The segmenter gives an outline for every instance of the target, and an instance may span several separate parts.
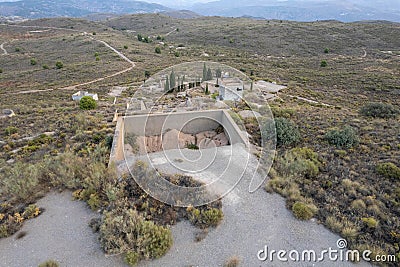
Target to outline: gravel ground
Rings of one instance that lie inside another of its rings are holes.
[[[56,193],[54,192],[49,194],[38,202],[37,205],[46,210],[38,217],[26,222],[21,230],[27,233],[23,238],[16,240],[16,234],[8,238],[0,239],[0,266],[9,267],[25,267],[32,266],[36,267],[41,263],[50,259],[55,260],[62,266],[80,267],[125,266],[120,257],[114,257],[106,258],[97,239],[97,235],[93,233],[88,224],[91,218],[95,217],[96,213],[92,212],[83,202],[77,201],[72,201],[71,192]]]

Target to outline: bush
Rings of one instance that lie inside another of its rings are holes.
[[[380,174],[387,178],[400,179],[400,168],[398,167],[394,164],[390,162],[386,163],[381,163],[376,166],[376,171]]]
[[[55,261],[53,260],[49,260],[45,262],[40,264],[38,267],[57,267],[60,265]]]
[[[213,208],[205,210],[195,209],[190,210],[189,219],[193,224],[202,228],[213,227],[215,227],[219,225],[223,218],[223,212],[219,209]]]
[[[395,118],[399,113],[400,115],[400,110],[394,106],[390,104],[387,104],[379,102],[374,102],[365,105],[360,109],[359,113],[364,116],[378,118]]]
[[[378,221],[375,221],[377,220],[371,217],[366,217],[368,218],[362,218],[362,222],[369,228],[374,229],[378,226]]]
[[[64,66],[62,62],[61,61],[57,61],[55,65],[57,69],[62,69]]]
[[[187,148],[193,150],[199,150],[199,148],[196,144],[190,143],[191,144],[187,144],[186,147]]]
[[[45,69],[49,69],[49,66],[45,64],[41,66],[43,67],[41,68]]]
[[[26,164],[18,162],[11,167],[8,167],[2,170],[4,175],[0,181],[1,195],[5,194],[10,198],[16,198],[23,201],[22,202],[35,195],[36,190],[39,183],[39,179],[42,173],[39,165],[30,164]]]
[[[366,206],[365,202],[361,199],[357,199],[352,202],[351,207],[352,208],[355,210],[360,211],[365,211],[366,207]]]
[[[324,51],[324,53],[328,54],[330,52],[329,48],[325,48]]]
[[[350,148],[358,144],[358,137],[356,133],[355,129],[350,126],[346,126],[341,130],[332,130],[328,132],[325,136],[325,138],[329,143],[330,144],[335,146],[338,148]]]
[[[292,211],[295,217],[301,220],[308,220],[312,218],[316,212],[316,207],[302,202],[296,202],[292,207]]]
[[[30,64],[32,65],[36,65],[37,64],[37,60],[33,58],[33,59],[30,60]]]
[[[79,105],[80,109],[85,110],[95,109],[97,106],[97,102],[92,98],[88,96],[83,96],[85,97],[82,97],[79,103]]]
[[[321,67],[326,67],[327,65],[327,61],[323,60],[322,60],[320,64]]]
[[[161,54],[161,50],[160,47],[156,47],[155,50],[155,51],[157,54]]]
[[[137,253],[137,258],[139,259],[143,258],[147,259],[154,258],[158,258],[164,255],[169,250],[172,245],[172,235],[170,229],[156,225],[150,221],[146,221],[140,216],[136,210],[130,209],[126,210],[117,208],[109,212],[105,212],[104,218],[100,227],[100,241],[106,253],[116,254],[119,253],[126,253],[130,255],[128,259],[133,260],[133,253]]]
[[[318,158],[318,154],[309,148],[295,148],[285,153],[284,157],[281,158],[277,161],[279,169],[279,173],[284,176],[293,177],[297,177],[302,176],[308,178],[312,178],[316,177],[319,173],[319,169],[322,165]]]
[[[13,126],[9,126],[5,128],[5,134],[9,136],[18,132],[18,128],[17,128]]]
[[[139,257],[138,253],[137,253],[133,251],[130,251],[126,253],[125,258],[125,262],[130,266],[134,266],[138,263],[139,259]]]
[[[276,118],[275,121],[276,130],[277,144],[281,146],[288,146],[293,145],[299,142],[300,140],[300,133],[295,123],[285,118]]]

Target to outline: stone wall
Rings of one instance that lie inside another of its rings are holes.
[[[242,143],[248,146],[248,141],[226,110],[212,110],[207,111],[182,112],[163,114],[152,114],[131,116],[123,117],[118,120],[113,143],[110,161],[119,161],[124,159],[123,153],[124,145],[124,135],[129,134],[133,134],[137,136],[153,136],[160,135],[171,129],[175,129],[184,133],[192,134],[196,134],[200,132],[215,130],[219,125],[222,125],[225,133],[229,140],[229,144],[233,145],[238,143]]]

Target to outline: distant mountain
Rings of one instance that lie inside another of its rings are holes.
[[[303,0],[255,0],[251,1],[235,0],[221,0],[212,2],[195,4],[189,9],[203,15],[211,15],[231,17],[252,17],[270,19],[305,21],[328,20],[337,20],[346,22],[364,20],[386,20],[400,22],[400,1],[396,0],[378,0],[374,1],[360,0],[323,0],[319,1]]]
[[[182,19],[192,19],[201,17],[202,16],[192,11],[188,10],[177,10],[179,11],[174,10],[172,11],[168,11],[160,13],[162,14],[173,18]]]
[[[97,13],[125,14],[146,13],[157,13],[171,10],[170,8],[157,4],[140,1],[126,0],[44,0],[23,0],[16,2],[0,2],[0,16],[18,16],[26,18],[62,17],[82,17]]]

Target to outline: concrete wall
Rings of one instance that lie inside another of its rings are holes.
[[[185,133],[194,134],[204,131],[214,130],[220,125],[224,126],[225,135],[229,138],[230,144],[242,143],[247,145],[247,140],[242,133],[227,111],[223,110],[212,110],[208,111],[181,112],[164,114],[152,114],[129,116],[123,117],[118,120],[111,154],[110,161],[116,161],[123,160],[123,153],[124,135],[128,133],[132,133],[138,136],[146,136],[159,135],[170,129],[176,129]]]

